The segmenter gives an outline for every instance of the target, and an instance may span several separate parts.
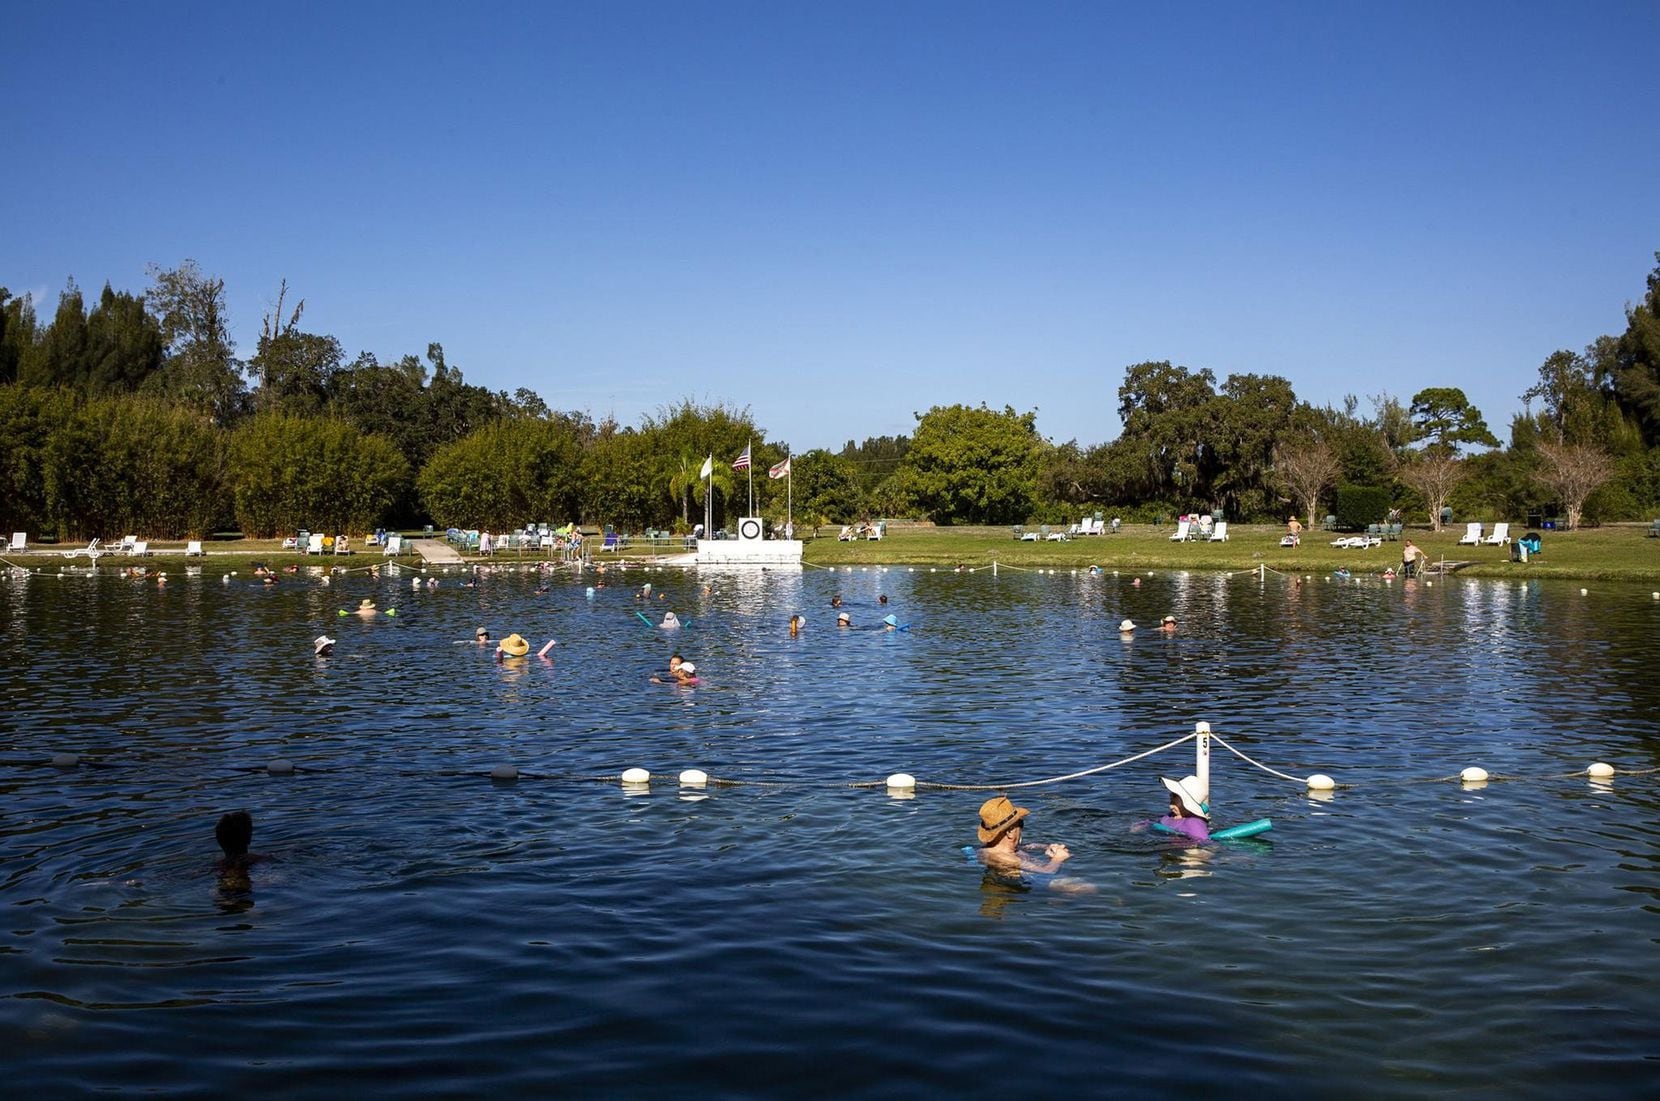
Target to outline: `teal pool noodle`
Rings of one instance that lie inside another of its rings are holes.
[[[643,623],[649,627],[654,627],[655,625],[646,617],[640,612],[636,610],[635,614]]]
[[[1273,827],[1270,819],[1263,818],[1211,832],[1212,840],[1230,840],[1250,837],[1268,831]]]

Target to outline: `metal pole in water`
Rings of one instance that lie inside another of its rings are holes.
[[[1195,772],[1201,791],[1201,799],[1206,802],[1210,802],[1209,782],[1210,760],[1210,739],[1211,729],[1208,722],[1200,721],[1195,724],[1196,767]]]
[[[993,569],[994,577],[998,576],[998,564],[996,560],[994,560],[993,565]]]

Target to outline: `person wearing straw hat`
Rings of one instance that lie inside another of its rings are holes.
[[[1208,824],[1209,812],[1202,798],[1197,777],[1188,776],[1179,781],[1161,777],[1161,781],[1170,794],[1169,813],[1157,823],[1169,831],[1186,836],[1195,841],[1208,841],[1210,837]]]
[[[1160,625],[1160,630],[1166,633],[1174,633],[1177,629],[1177,621],[1174,615],[1167,614],[1162,619]]]
[[[378,611],[374,601],[369,598],[363,598],[356,612],[358,615],[366,618],[375,616]]]
[[[1122,620],[1119,626],[1119,630],[1122,636],[1128,637],[1137,629],[1137,625],[1131,620],[1127,618]]]
[[[484,626],[478,626],[475,632],[475,641],[477,645],[482,646],[486,645],[491,641],[489,632]]]
[[[1053,873],[1072,855],[1064,844],[1049,844],[1042,849],[1045,860],[1041,861],[1020,847],[1024,821],[1030,812],[1028,808],[1017,807],[1005,796],[998,796],[984,802],[980,808],[977,835],[981,844],[978,853],[981,862],[993,869],[1009,873],[1033,872],[1043,874]]]
[[[529,642],[516,632],[510,634],[499,643],[496,652],[498,659],[506,657],[523,657],[529,652],[530,646]]]

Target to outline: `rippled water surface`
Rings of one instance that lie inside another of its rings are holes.
[[[1638,587],[1462,582],[1435,584],[1162,573],[1133,588],[1128,575],[890,572],[635,572],[551,578],[506,571],[413,593],[409,571],[256,587],[211,572],[141,582],[55,569],[0,579],[6,715],[0,738],[0,1021],[8,1086],[48,1098],[106,1090],[217,1098],[245,1090],[301,1097],[506,1094],[663,1097],[1005,1095],[1639,1096],[1660,1093],[1660,775],[1586,781],[1588,763],[1655,768],[1660,602]],[[906,800],[865,784],[899,771],[951,785],[1014,784],[1090,769],[1182,737],[1200,720],[1249,756],[1293,776],[1329,773],[1345,786],[1323,799],[1212,746],[1215,822],[1274,819],[1264,839],[1190,849],[1135,829],[1165,802],[1157,777],[1193,771],[1193,745],[1081,779],[1011,792],[1032,811],[1028,840],[1065,840],[1089,894],[992,881],[964,855],[985,791],[923,790]],[[217,874],[213,822],[237,807],[253,812],[260,861],[243,882]],[[503,663],[466,641],[478,625],[531,638],[533,656]],[[696,688],[650,684],[675,647],[701,667]],[[737,783],[694,791],[665,780],[692,766]],[[1172,611],[1180,631],[1119,637],[1120,618],[1153,623]],[[642,791],[606,779],[633,765],[659,777]],[[839,592],[861,629],[837,631],[828,601]],[[671,605],[692,623],[674,634],[646,625]],[[325,630],[340,640],[331,659],[313,659],[310,639]],[[397,615],[338,616],[367,595]],[[1453,779],[1472,763],[1497,777],[1479,789]],[[909,631],[864,630],[892,609]],[[503,762],[523,770],[517,783],[488,779]],[[796,640],[784,628],[795,610],[810,621]]]

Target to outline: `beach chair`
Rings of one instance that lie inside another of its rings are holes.
[[[26,532],[14,532],[11,536],[9,548],[10,552],[24,552],[27,548],[27,537]],[[1660,526],[1660,521],[1656,521],[1657,526]]]
[[[400,533],[392,533],[386,536],[382,549],[383,556],[395,556],[401,554],[403,537]]]
[[[136,540],[127,553],[133,556],[142,557],[151,555],[147,540]]]
[[[867,530],[866,537],[867,541],[874,540],[879,541],[885,537],[885,521],[877,521],[871,524]]]
[[[199,556],[205,556],[201,540],[189,540],[185,550],[186,557]]]
[[[1228,521],[1216,521],[1209,537],[1209,541],[1228,541]]]
[[[333,550],[336,555],[350,555],[352,552],[349,546],[349,540],[346,535],[342,534],[335,537]]]
[[[137,541],[136,535],[126,535],[123,538],[116,552],[124,554],[133,554],[133,548]]]
[[[99,555],[107,552],[101,543],[101,539],[93,538],[85,548],[78,548],[61,552],[64,558],[75,558],[84,554],[96,560]]]
[[[314,554],[319,555],[323,554],[325,536],[319,533],[309,535],[304,553],[308,555]]]
[[[1458,545],[1478,545],[1482,540],[1482,533],[1483,525],[1479,522],[1469,522],[1466,526],[1466,532],[1458,541]]]
[[[1651,526],[1647,533],[1647,537],[1660,537],[1660,519],[1656,519],[1651,524]],[[13,537],[13,549],[22,549],[18,543],[23,533],[15,533]]]
[[[1483,540],[1483,544],[1494,546],[1503,546],[1509,542],[1508,529],[1508,522],[1495,522],[1492,534]]]
[[[1282,537],[1279,543],[1280,547],[1296,547],[1300,545],[1300,536],[1293,533],[1288,533]]]
[[[1169,541],[1186,541],[1189,537],[1191,525],[1190,521],[1184,519],[1178,522],[1178,526],[1176,532],[1169,537]]]

